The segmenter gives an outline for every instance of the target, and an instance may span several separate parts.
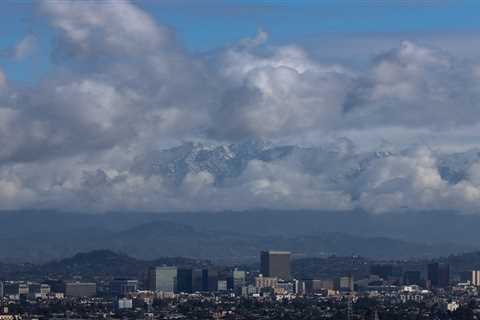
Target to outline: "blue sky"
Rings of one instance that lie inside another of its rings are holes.
[[[423,34],[451,34],[466,32],[474,32],[480,29],[480,21],[478,17],[480,1],[395,1],[297,0],[293,1],[211,0],[172,0],[158,1],[149,0],[134,2],[151,14],[159,23],[166,24],[175,30],[180,42],[191,52],[205,52],[236,41],[242,37],[253,36],[259,28],[270,33],[270,42],[274,44],[299,43],[313,51],[317,49],[319,39],[326,37],[330,39],[347,35],[407,34],[411,37]],[[0,64],[11,81],[30,82],[40,79],[50,68],[50,51],[54,38],[54,33],[37,9],[35,2],[19,0],[0,1],[0,48],[8,49],[28,34],[34,34],[37,40],[33,54],[21,60],[0,58]]]

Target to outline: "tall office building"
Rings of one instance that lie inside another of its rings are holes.
[[[427,287],[433,288],[438,286],[438,274],[439,264],[437,263],[431,263],[427,265]]]
[[[472,273],[472,284],[476,286],[480,286],[480,271],[478,270],[473,270]]]
[[[450,282],[450,268],[449,264],[443,263],[445,264],[440,264],[439,271],[439,287],[440,287],[444,288],[449,286]]]
[[[203,283],[201,291],[205,291],[214,292],[218,290],[218,284],[219,278],[218,271],[210,268],[211,269],[203,269],[202,272],[202,281]]]
[[[343,291],[350,292],[354,291],[354,281],[353,276],[343,276],[345,277],[340,277],[338,280],[338,286],[337,286],[339,291]]]
[[[166,266],[161,267],[153,267],[149,269],[149,286],[150,290],[158,292],[165,292],[172,293],[176,291],[177,285],[177,277],[178,271],[176,267]]]
[[[246,285],[246,272],[241,270],[235,269],[231,272],[233,273],[228,277],[227,281],[228,285],[228,289],[235,290],[237,290],[242,287]]]
[[[186,269],[178,269],[177,278],[177,288],[178,292],[192,293],[195,292],[204,292],[211,291],[209,292],[217,291],[218,279],[218,272],[213,269],[192,269],[188,268]]]
[[[177,288],[178,292],[191,293],[193,292],[193,270],[191,269],[178,269],[177,274]]]
[[[206,291],[205,287],[209,287],[208,286],[206,278],[208,277],[208,271],[199,269],[193,269],[191,270],[192,274],[192,283],[191,288],[192,286],[192,292],[195,292]]]
[[[261,272],[263,276],[268,277],[276,277],[285,280],[290,280],[290,252],[282,251],[262,251],[260,256],[261,260]]]
[[[432,288],[441,288],[448,287],[450,280],[450,268],[448,264],[444,263],[430,263],[427,267],[427,278],[428,282]]]
[[[116,278],[118,279],[113,279],[110,283],[110,292],[112,296],[117,297],[125,297],[130,293],[137,292],[138,282],[137,280],[130,279]]]

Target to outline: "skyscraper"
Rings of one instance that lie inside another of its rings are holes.
[[[231,275],[228,279],[228,288],[234,290],[236,290],[240,288],[246,284],[246,275],[245,271],[234,269],[231,274]]]
[[[138,281],[133,279],[129,279],[118,278],[114,279],[110,282],[110,292],[112,296],[119,297],[124,297],[128,295],[130,293],[137,291]]]
[[[213,269],[205,269],[202,271],[203,277],[203,285],[202,290],[204,291],[208,291],[212,292],[217,291],[218,287],[218,285],[219,275],[217,271]]]
[[[152,291],[161,292],[167,292],[172,293],[176,291],[177,285],[177,268],[169,266],[165,266],[161,267],[154,267],[149,270],[149,286]]]
[[[450,283],[450,268],[449,264],[444,263],[439,265],[439,282],[438,286],[442,288],[448,287]]]
[[[177,276],[177,288],[178,292],[191,293],[192,293],[194,288],[193,286],[194,274],[193,269],[178,269]]]
[[[436,262],[437,263],[432,263],[428,264],[427,269],[427,279],[431,287],[435,287],[442,288],[449,286],[450,274],[450,269],[448,264],[444,263],[440,263]]]
[[[476,286],[480,286],[480,271],[478,270],[473,270],[472,273],[472,284]]]
[[[354,281],[353,276],[343,276],[338,279],[338,290],[343,291],[350,292],[354,291]]]
[[[285,280],[290,280],[290,252],[282,251],[262,251],[260,256],[261,260],[261,272],[263,276],[268,277],[276,277]]]
[[[430,287],[437,287],[438,285],[438,274],[439,264],[437,263],[431,263],[427,265],[427,280]]]

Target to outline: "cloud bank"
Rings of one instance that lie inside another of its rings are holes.
[[[171,29],[160,24],[131,2],[45,1],[40,4],[40,12],[47,17],[57,36],[52,54],[53,67],[51,73],[32,88],[22,88],[9,83],[0,69],[0,209],[41,208],[95,211],[124,210],[218,210],[264,208],[298,208],[336,210],[363,209],[374,213],[401,210],[448,209],[474,213],[480,202],[480,157],[476,150],[480,113],[480,63],[455,58],[446,51],[407,41],[373,57],[368,67],[358,70],[342,64],[323,63],[311,57],[307,51],[298,45],[270,46],[267,33],[260,31],[256,37],[244,39],[209,54],[193,54],[185,50]],[[27,37],[19,42],[13,52],[19,59],[31,53],[35,40]],[[248,148],[248,141],[261,142],[270,141],[272,146]],[[204,144],[183,143],[194,140]]]

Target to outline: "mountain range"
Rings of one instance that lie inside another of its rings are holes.
[[[289,250],[299,257],[305,256],[346,255],[356,254],[376,258],[432,257],[478,249],[480,216],[473,214],[463,214],[451,211],[424,211],[400,210],[386,214],[372,214],[363,210],[339,211],[311,210],[276,210],[260,209],[245,211],[215,212],[167,212],[159,210],[159,212],[113,212],[101,214],[92,214],[46,210],[4,211],[0,213],[0,258],[4,261],[27,262],[41,262],[67,257],[82,251],[109,249],[128,254],[140,259],[153,259],[159,256],[183,256],[198,259],[209,259],[231,263],[256,260],[261,249],[276,249]],[[335,143],[314,147],[276,145],[262,140],[250,140],[230,145],[212,145],[196,142],[188,142],[176,147],[144,154],[136,158],[133,170],[145,176],[160,175],[174,184],[180,184],[191,173],[208,172],[214,179],[214,184],[220,186],[241,175],[252,160],[267,162],[289,162],[309,172],[327,177],[328,183],[348,190],[368,168],[375,167],[378,161],[407,152],[386,146],[370,152],[356,152],[350,140],[341,139]],[[462,153],[438,154],[436,164],[443,180],[453,184],[463,179],[472,165],[480,160],[480,150],[474,149]],[[357,197],[353,188],[349,191],[353,198]]]
[[[366,169],[376,165],[376,162],[385,158],[405,154],[408,150],[397,149],[387,145],[380,147],[374,151],[356,152],[353,142],[347,139],[339,139],[333,142],[314,147],[305,147],[294,145],[273,145],[270,141],[260,140],[248,140],[234,144],[220,145],[214,145],[197,142],[187,142],[175,147],[147,153],[137,157],[133,166],[132,170],[146,176],[157,175],[167,177],[178,184],[190,173],[207,172],[213,176],[217,184],[223,184],[226,179],[238,177],[246,168],[250,161],[255,160],[270,162],[289,161],[300,167],[307,172],[315,174],[326,174],[330,183],[343,186],[345,188],[361,175]],[[465,177],[468,170],[472,165],[480,160],[480,149],[473,148],[467,151],[455,153],[437,153],[439,173],[443,179],[452,184],[457,183]]]
[[[181,256],[196,259],[207,259],[217,262],[232,264],[256,261],[260,250],[275,249],[292,251],[295,257],[309,257],[335,255],[359,255],[367,257],[385,259],[419,257],[434,257],[475,250],[479,247],[466,238],[456,238],[455,234],[465,233],[461,226],[454,227],[448,217],[459,221],[473,230],[477,221],[469,221],[445,214],[443,227],[441,213],[435,213],[439,218],[439,237],[431,236],[435,241],[427,241],[421,235],[432,214],[424,213],[410,216],[412,220],[403,214],[388,216],[392,219],[381,219],[361,212],[353,213],[301,212],[236,212],[214,213],[124,213],[94,214],[34,212],[5,212],[0,215],[0,224],[4,226],[0,239],[0,260],[11,262],[43,262],[66,257],[85,251],[108,249],[127,254],[140,259],[152,260],[159,256],[170,257]],[[443,230],[450,230],[449,237],[441,237]],[[441,239],[459,239],[464,241],[448,242]],[[470,239],[478,238],[478,233],[471,233]]]

